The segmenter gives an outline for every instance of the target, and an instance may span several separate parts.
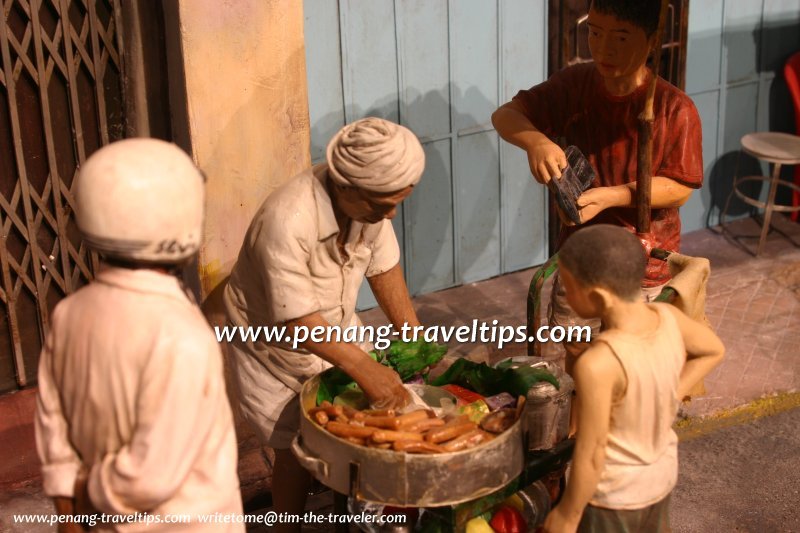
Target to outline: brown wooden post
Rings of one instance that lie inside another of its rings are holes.
[[[655,92],[659,70],[662,40],[667,13],[669,0],[662,0],[656,38],[653,48],[655,55],[653,59],[653,77],[650,83],[643,111],[639,116],[638,160],[637,171],[636,205],[637,211],[637,232],[641,234],[650,233],[651,211],[652,155],[652,136],[654,117],[653,109]]]

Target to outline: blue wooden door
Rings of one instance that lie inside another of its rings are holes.
[[[546,74],[546,0],[304,0],[306,53],[311,127],[311,152],[314,162],[323,160],[327,140],[346,123],[368,116],[379,116],[405,125],[420,137],[427,157],[424,177],[393,222],[404,254],[402,262],[411,293],[418,294],[481,280],[541,263],[546,259],[546,198],[544,188],[533,183],[523,151],[501,141],[491,125],[490,114],[519,90],[543,81]],[[359,302],[360,309],[375,305],[365,283]]]

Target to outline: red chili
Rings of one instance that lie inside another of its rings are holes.
[[[527,533],[527,525],[523,516],[517,509],[508,505],[502,505],[494,514],[490,522],[490,526],[498,533]]]
[[[448,384],[440,387],[454,395],[458,400],[458,405],[466,405],[485,398],[477,393],[455,384]]]

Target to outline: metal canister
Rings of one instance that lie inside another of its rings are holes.
[[[525,409],[523,416],[528,437],[528,450],[543,450],[550,449],[568,436],[572,394],[574,390],[574,380],[556,364],[538,357],[524,356],[517,356],[500,361],[495,366],[517,368],[525,366],[547,370],[559,380],[559,388],[554,387],[551,383],[543,381],[535,384],[530,388],[527,394]]]
[[[561,385],[558,389],[548,382],[538,382],[531,387],[527,394],[524,415],[525,423],[528,439],[528,449],[533,450],[543,450],[550,449],[568,436],[571,405],[574,382],[570,376],[559,369],[553,372]]]

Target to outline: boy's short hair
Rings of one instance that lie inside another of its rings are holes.
[[[643,29],[648,38],[657,31],[660,12],[660,0],[592,0],[591,7],[595,10],[600,13],[611,15],[619,19],[633,24]]]
[[[605,224],[599,224],[580,229],[569,237],[558,253],[560,262],[579,283],[587,287],[603,287],[622,299],[634,301],[639,298],[641,283],[644,276],[647,260],[643,246],[637,237],[622,227]]]

